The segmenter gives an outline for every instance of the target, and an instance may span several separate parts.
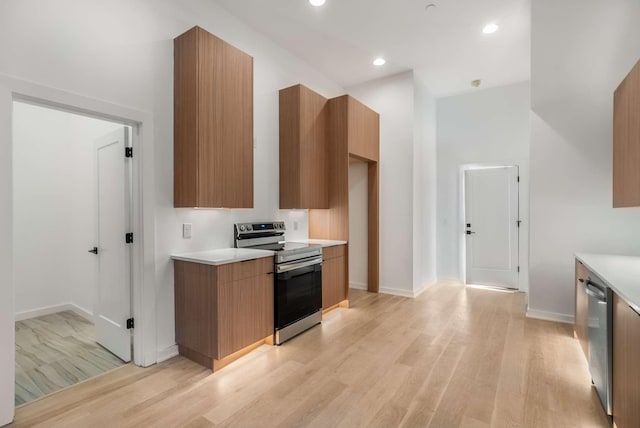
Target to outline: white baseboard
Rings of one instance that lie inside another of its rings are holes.
[[[527,311],[526,316],[528,318],[559,322],[569,324],[573,324],[575,319],[573,315],[562,314],[533,309],[529,308]]]
[[[368,288],[367,284],[363,283],[355,282],[349,282],[349,288],[360,290],[367,290]]]
[[[64,304],[53,305],[15,313],[15,321],[20,321],[28,319],[70,310],[90,321],[93,322],[93,313],[79,306],[72,303],[62,303]]]
[[[404,297],[408,297],[412,298],[415,297],[413,291],[388,287],[382,287],[379,289],[379,293],[392,295]]]
[[[429,288],[437,283],[437,281],[433,281],[433,282],[425,284],[420,288],[416,290],[414,290],[413,295],[413,297],[417,297],[419,296]]]
[[[160,363],[167,360],[179,355],[178,346],[179,345],[173,345],[157,352],[157,363]]]
[[[68,308],[84,318],[93,323],[94,321],[93,312],[73,303],[70,303]]]

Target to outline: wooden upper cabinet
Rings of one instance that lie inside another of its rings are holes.
[[[640,206],[640,77],[640,62],[638,62],[616,90],[614,94],[613,155],[613,207],[633,207]]]
[[[174,40],[174,207],[243,208],[253,208],[253,58],[199,27],[194,27]]]
[[[348,146],[350,155],[366,160],[375,161],[379,161],[379,114],[369,108],[357,100],[348,96]]]
[[[328,149],[327,135],[328,113],[327,99],[302,85],[298,85],[280,90],[279,99],[279,118],[280,140],[279,152],[280,166],[280,209],[325,209],[329,207],[328,190],[328,167],[327,163]]]
[[[341,140],[346,141],[347,151],[347,155],[355,157],[365,161],[379,161],[379,114],[349,95],[345,95],[330,100],[330,129],[329,134],[332,145],[337,140]]]

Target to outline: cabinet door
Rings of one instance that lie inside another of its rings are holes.
[[[640,327],[640,317],[625,301],[614,294],[613,321],[613,412],[614,422],[617,428],[628,428],[640,426]]]
[[[346,271],[347,273],[346,264],[346,257],[339,257],[335,259],[336,261],[336,272],[335,295],[335,305],[347,299],[347,284]]]
[[[328,115],[327,99],[302,85],[297,85],[280,91],[280,151],[280,209],[300,208],[321,209],[329,208],[328,177],[328,165],[327,161],[328,149],[327,131]]]
[[[182,347],[188,348],[206,357],[213,357],[215,353],[216,334],[215,327],[216,313],[215,288],[215,273],[212,266],[202,264],[179,261],[175,261],[174,267],[175,277],[174,295],[175,301],[175,327],[176,343]]]
[[[218,285],[218,352],[217,359],[221,359],[261,340],[273,333],[273,274],[265,274]]]
[[[613,146],[613,207],[627,207],[640,206],[640,170],[638,166],[640,162],[640,62],[638,62],[616,90],[614,95]]]
[[[335,305],[336,305],[346,299],[346,257],[337,257],[325,260],[324,259],[322,273],[322,306],[324,310]]]
[[[337,265],[337,259],[335,258],[323,260],[322,273],[322,308],[326,309],[332,306],[337,303],[332,303],[334,299],[333,296],[333,290],[336,282],[338,266]]]
[[[174,53],[174,207],[253,208],[253,58],[199,27],[195,27],[175,39]]]
[[[585,355],[588,360],[588,295],[586,294],[584,282],[588,276],[588,271],[584,265],[577,260],[576,259],[575,288],[575,320],[574,329],[576,337],[579,341]]]

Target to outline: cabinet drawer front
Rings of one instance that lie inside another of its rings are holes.
[[[265,257],[263,258],[255,259],[223,265],[218,267],[218,282],[222,284],[274,272],[274,262],[273,257]]]
[[[346,251],[345,250],[346,245],[337,245],[339,246],[324,247],[323,250],[323,259],[325,260],[344,256]]]

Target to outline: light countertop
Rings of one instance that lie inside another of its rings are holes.
[[[174,260],[176,260],[213,265],[220,265],[254,259],[268,257],[273,257],[275,253],[274,251],[242,248],[224,248],[198,252],[175,254],[170,257]]]
[[[347,241],[335,240],[313,239],[302,239],[304,240],[300,240],[288,241],[291,242],[307,244],[316,245],[320,245],[324,247],[329,247],[334,246],[343,245],[347,244]]]
[[[596,254],[589,254],[579,253],[574,256],[580,261],[591,271],[597,275],[609,287],[637,311],[640,312],[640,257]]]

